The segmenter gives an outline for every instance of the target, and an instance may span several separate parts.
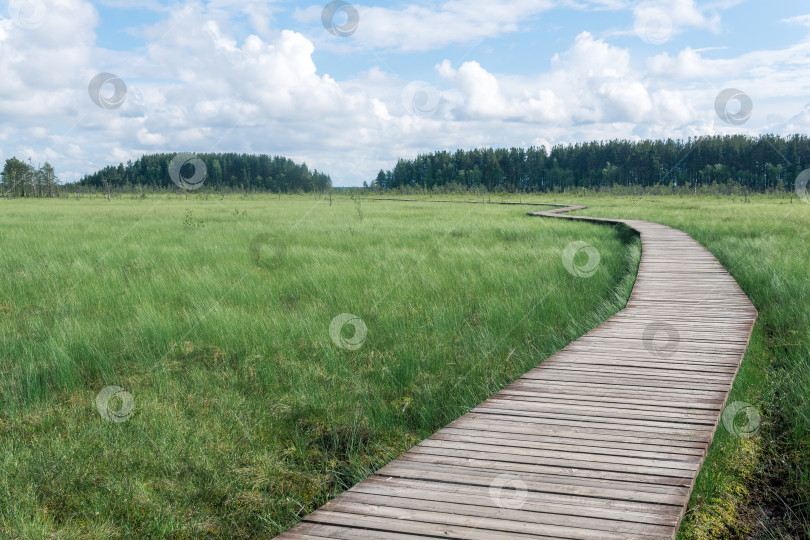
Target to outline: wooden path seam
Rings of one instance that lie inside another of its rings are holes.
[[[624,224],[641,234],[642,252],[638,275],[626,308],[546,360],[510,385],[327,504],[277,538],[287,540],[310,539],[389,539],[442,538],[491,540],[512,539],[675,539],[697,476],[710,445],[757,318],[756,308],[712,254],[686,233],[654,222],[566,215],[585,206],[562,206],[531,215]]]

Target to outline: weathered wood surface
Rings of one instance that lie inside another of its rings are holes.
[[[509,386],[315,512],[278,538],[285,539],[398,539],[433,538],[478,539],[674,539],[758,314],[742,290],[711,253],[683,232],[652,222],[578,217],[558,214],[585,207],[562,207],[533,215],[622,223],[640,232],[643,251],[637,279],[626,308],[542,363]]]

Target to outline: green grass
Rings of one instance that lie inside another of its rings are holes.
[[[523,207],[356,202],[335,196],[333,205],[311,197],[192,199],[0,201],[0,340],[0,538],[268,538],[469,409],[622,307],[631,287],[639,251],[637,239],[625,229],[527,217]],[[567,274],[561,260],[562,250],[572,241],[587,241],[599,250],[602,261],[594,278],[584,279]],[[336,347],[329,334],[330,321],[341,313],[355,314],[368,326],[368,338],[356,352]],[[135,399],[131,419],[120,423],[106,421],[96,409],[96,395],[110,385],[123,387]]]

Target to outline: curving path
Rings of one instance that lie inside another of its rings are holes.
[[[558,215],[585,207],[577,206],[537,212],[532,215],[625,224],[640,233],[643,250],[638,276],[626,308],[546,360],[512,384],[318,510],[278,539],[384,539],[443,538],[488,540],[541,538],[592,539],[674,539],[697,475],[706,454],[757,317],[755,309],[741,289],[708,250],[681,231],[651,222]]]

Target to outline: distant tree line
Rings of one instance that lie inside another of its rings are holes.
[[[58,194],[58,180],[53,167],[47,162],[40,166],[35,166],[30,160],[26,162],[13,157],[6,161],[0,176],[0,188],[5,196],[10,197],[52,197]]]
[[[259,191],[291,193],[300,192],[326,191],[332,187],[331,177],[316,170],[310,171],[305,164],[297,164],[288,158],[276,156],[227,153],[223,154],[197,154],[207,167],[207,176],[201,189],[219,191]],[[134,162],[106,167],[81,179],[78,185],[104,191],[111,190],[129,192],[141,190],[158,191],[175,186],[169,175],[169,164],[176,154],[155,154],[143,156]]]
[[[576,188],[605,188],[615,186],[635,186],[648,187],[660,185],[695,189],[705,186],[726,184],[756,192],[791,189],[798,174],[810,166],[810,140],[805,134],[786,137],[767,135],[756,138],[741,136],[718,136],[660,141],[639,141],[617,140],[554,146],[548,153],[544,147],[446,151],[420,155],[414,160],[400,159],[393,170],[379,172],[369,187],[383,189],[434,189],[499,192],[564,191]]]

